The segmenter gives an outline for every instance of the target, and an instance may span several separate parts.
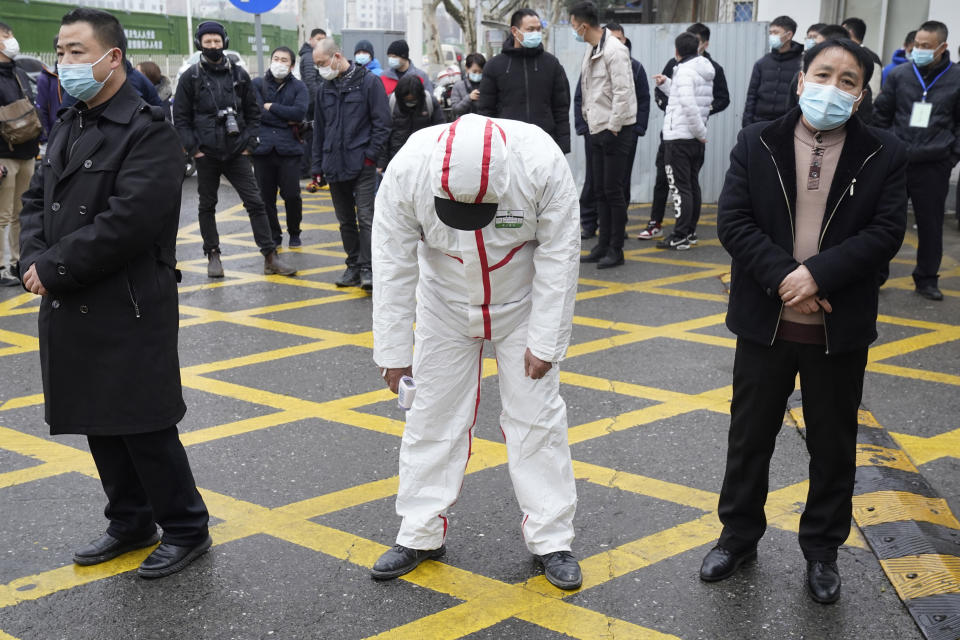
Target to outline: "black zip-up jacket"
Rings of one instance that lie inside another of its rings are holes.
[[[794,77],[802,68],[803,45],[791,41],[791,47],[786,53],[772,51],[761,58],[754,65],[749,85],[742,121],[742,127],[758,122],[775,120],[790,110],[790,87]]]
[[[22,69],[15,68],[15,63],[0,63],[0,105],[5,106],[25,97],[29,99],[31,104],[36,104],[36,100],[31,88],[29,77]],[[6,158],[23,160],[37,157],[39,149],[39,142],[42,132],[35,139],[15,145],[11,148],[7,141],[0,139],[0,158]],[[21,81],[18,85],[17,77]]]
[[[920,102],[923,96],[923,90],[915,74],[913,63],[898,65],[888,75],[881,92],[874,101],[874,126],[891,130],[906,146],[908,160],[913,163],[948,161],[955,165],[960,159],[960,67],[955,64],[946,69],[951,62],[947,51],[939,62],[919,71],[928,87],[939,74],[947,70],[929,89],[926,101],[934,105],[928,128],[910,127],[909,123],[914,103]]]
[[[713,82],[713,100],[709,116],[723,111],[730,105],[729,91],[723,68],[710,55],[705,50],[701,55],[710,61],[716,73]],[[668,103],[668,96],[656,87],[654,93],[656,104],[664,113]],[[675,58],[671,58],[666,64],[661,74],[671,78],[678,62]]]
[[[219,64],[212,64],[201,57],[201,61],[183,73],[178,84],[173,107],[174,123],[186,151],[192,155],[198,150],[207,155],[221,159],[227,159],[255,149],[259,141],[260,114],[261,110],[249,76],[244,69],[229,62],[226,58]],[[218,110],[233,106],[240,133],[235,136],[227,136],[225,119],[217,116]]]
[[[877,338],[878,290],[886,276],[888,265],[901,246],[906,227],[906,160],[904,147],[892,134],[865,126],[855,114],[847,123],[846,137],[831,185],[820,235],[819,252],[804,262],[819,287],[818,295],[830,301],[833,311],[825,316],[826,352],[839,353],[865,347]],[[794,144],[794,130],[801,113],[798,107],[772,123],[761,123],[742,129],[734,148],[718,205],[718,237],[732,259],[730,300],[726,320],[727,327],[740,338],[765,345],[774,343],[783,307],[778,291],[781,281],[801,264],[793,257],[797,192]]]
[[[494,57],[484,66],[477,108],[478,114],[490,117],[512,119],[538,125],[553,138],[564,154],[570,152],[570,126],[569,119],[570,97],[570,86],[564,70],[557,58],[543,49],[542,45],[535,48],[516,47],[513,39],[509,37],[502,47],[502,53]]]

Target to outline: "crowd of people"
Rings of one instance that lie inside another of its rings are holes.
[[[184,413],[177,356],[176,243],[184,153],[197,163],[200,229],[210,278],[224,277],[215,213],[221,175],[229,180],[243,201],[267,275],[296,274],[277,251],[284,241],[275,199],[284,198],[289,246],[301,244],[300,174],[328,186],[347,258],[337,285],[373,290],[374,359],[391,390],[417,382],[401,446],[397,511],[403,518],[396,544],[371,567],[374,578],[391,580],[444,553],[449,510],[460,490],[476,421],[484,343],[496,349],[503,407],[501,422],[525,543],[556,587],[575,590],[583,577],[571,549],[576,496],[557,366],[568,348],[580,263],[607,269],[623,265],[630,183],[638,137],[647,133],[650,105],[648,75],[619,24],[601,25],[596,5],[581,1],[569,9],[569,27],[585,49],[574,93],[574,130],[583,137],[589,165],[579,194],[564,155],[571,150],[570,84],[561,63],[543,48],[541,18],[531,9],[516,10],[502,52],[489,60],[473,52],[450,103],[456,119],[448,124],[427,75],[415,66],[405,40],[391,42],[382,66],[370,41],[359,41],[351,54],[318,28],[300,50],[300,80],[293,76],[297,53],[284,45],[271,52],[269,71],[254,79],[224,53],[230,39],[221,23],[201,22],[194,37],[201,60],[183,73],[172,96],[154,64],[129,65],[124,32],[113,15],[81,7],[64,16],[56,42],[58,69],[42,78],[45,104],[33,111],[34,96],[14,62],[19,49],[11,27],[0,22],[0,131],[9,148],[0,150],[6,177],[0,187],[0,224],[13,253],[2,258],[6,277],[40,297],[40,346],[47,419],[53,433],[86,434],[108,498],[108,531],[74,556],[77,564],[98,564],[128,551],[162,542],[139,568],[145,578],[176,573],[210,548],[207,515],[175,428]],[[919,241],[914,279],[918,295],[937,301],[945,203],[951,170],[960,158],[960,72],[949,59],[946,25],[932,20],[917,26],[888,68],[863,45],[864,21],[812,25],[800,45],[794,20],[782,15],[769,24],[769,51],[753,67],[742,124],[718,204],[718,237],[733,260],[727,325],[737,337],[729,444],[718,510],[724,531],[700,567],[703,581],[723,580],[753,558],[766,524],[763,513],[769,464],[787,399],[800,375],[810,461],[810,490],[799,529],[810,594],[819,603],[835,602],[841,593],[836,550],[849,534],[857,425],[868,346],[876,337],[878,291],[905,236],[907,198],[913,201]],[[711,116],[730,106],[724,68],[709,56],[710,30],[698,22],[675,38],[674,54],[653,81],[655,102],[663,112],[652,217],[639,237],[668,252],[696,246],[701,204],[699,180]],[[48,143],[40,172],[31,179],[40,138]],[[673,229],[663,228],[667,202],[675,209]],[[581,254],[581,241],[597,236],[596,244]],[[25,103],[27,116],[11,117]]]

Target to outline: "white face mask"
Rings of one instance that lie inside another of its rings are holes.
[[[283,80],[290,74],[290,67],[284,63],[277,61],[272,61],[270,65],[270,73],[278,80]]]
[[[333,61],[331,61],[331,64],[327,66],[317,66],[318,74],[325,80],[330,81],[334,79],[339,75],[339,71],[333,67]]]
[[[10,37],[2,41],[4,46],[2,53],[11,59],[15,59],[20,54],[20,45],[16,38]]]

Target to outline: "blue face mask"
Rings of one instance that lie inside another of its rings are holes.
[[[356,64],[363,66],[367,64],[371,61],[371,55],[364,53],[357,53],[355,56],[355,60]]]
[[[805,41],[805,50],[808,51],[815,47],[817,43],[815,39],[813,38],[807,38]]]
[[[824,131],[835,129],[848,121],[852,114],[854,105],[859,98],[839,89],[832,85],[817,84],[805,80],[803,91],[799,99],[799,105],[806,120],[817,130]]]
[[[478,83],[481,81],[482,77],[482,73],[469,73],[468,76],[471,82]]]
[[[769,34],[768,39],[769,49],[779,49],[783,44],[783,42],[780,35],[774,34]]]
[[[914,48],[911,55],[908,59],[910,59],[919,67],[923,67],[928,65],[934,61],[935,50]]]
[[[585,40],[583,35],[581,35],[576,29],[574,30],[575,36],[575,40],[578,42],[583,43]]]
[[[400,65],[400,58],[398,57],[388,57],[388,64],[390,68],[395,69],[399,67]]]
[[[535,48],[541,44],[542,40],[542,34],[538,31],[533,31],[529,32],[524,32],[523,35],[522,45],[527,48]]]
[[[102,81],[97,81],[93,72],[93,67],[104,59],[114,49],[110,49],[94,63],[59,64],[58,69],[60,82],[64,90],[79,101],[86,102],[94,98],[102,89],[112,75],[114,70]]]

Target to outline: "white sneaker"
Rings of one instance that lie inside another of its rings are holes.
[[[662,236],[663,232],[661,224],[653,221],[649,221],[647,227],[637,235],[639,240],[650,240]]]

